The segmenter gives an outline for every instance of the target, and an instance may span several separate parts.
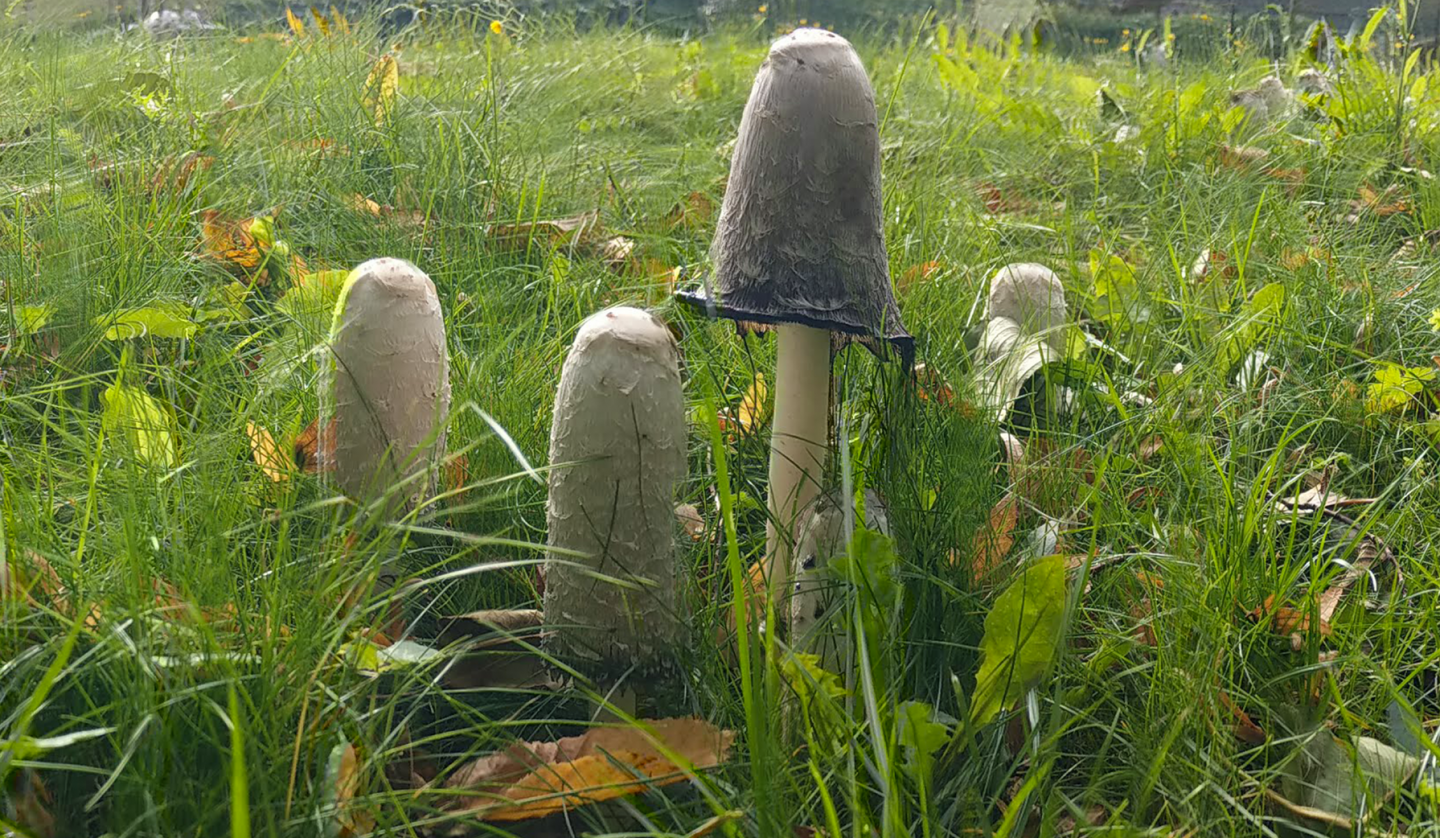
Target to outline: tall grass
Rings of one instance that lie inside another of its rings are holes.
[[[1321,829],[1266,800],[1317,736],[1388,738],[1391,702],[1436,717],[1437,596],[1433,402],[1393,414],[1365,408],[1378,361],[1425,367],[1440,344],[1426,317],[1440,304],[1429,245],[1395,261],[1401,243],[1436,226],[1436,95],[1427,63],[1401,98],[1394,69],[1359,58],[1339,77],[1334,117],[1231,130],[1227,94],[1273,69],[1242,44],[1213,62],[1144,69],[1118,50],[1072,59],[988,41],[945,50],[980,79],[971,87],[944,77],[932,23],[855,38],[882,101],[887,240],[905,319],[926,365],[956,389],[951,401],[855,348],[839,358],[837,486],[878,488],[891,507],[901,589],[890,620],[869,620],[861,592],[841,610],[869,657],[835,691],[781,664],[784,641],[750,621],[735,652],[713,639],[742,609],[731,594],[764,547],[765,430],[724,436],[711,420],[773,364],[771,343],[677,308],[650,279],[616,273],[589,249],[535,239],[518,248],[497,242],[492,229],[598,210],[605,229],[691,281],[703,267],[713,219],[690,228],[662,221],[692,191],[719,201],[739,112],[776,20],[693,39],[518,19],[451,23],[401,36],[401,97],[382,121],[362,101],[366,74],[390,44],[362,21],[351,35],[279,41],[251,32],[156,44],[131,35],[6,31],[0,41],[0,257],[11,339],[0,361],[0,523],[5,557],[44,556],[66,586],[68,608],[6,602],[0,629],[0,742],[105,730],[47,754],[0,750],[0,778],[16,796],[40,777],[61,835],[338,834],[332,755],[353,744],[359,757],[360,801],[382,835],[444,829],[446,791],[415,792],[403,767],[423,760],[444,771],[518,740],[554,739],[587,725],[596,696],[584,690],[450,689],[434,666],[361,673],[353,651],[399,590],[410,632],[428,641],[442,618],[485,608],[534,607],[545,494],[510,447],[543,470],[555,382],[569,339],[583,317],[611,303],[653,304],[679,330],[694,424],[688,501],[702,509],[708,532],[684,551],[696,643],[681,655],[686,696],[658,715],[698,714],[741,733],[731,763],[694,786],[594,807],[521,831],[687,835],[707,824],[731,834],[780,835],[805,825],[836,835],[1061,834],[1072,828],[1121,834],[1254,835]],[[203,210],[239,219],[278,207],[281,234],[314,270],[386,255],[410,258],[434,279],[447,317],[455,411],[449,446],[469,461],[463,489],[395,529],[352,538],[353,511],[312,475],[272,483],[253,461],[247,423],[292,435],[316,415],[316,351],[326,327],[278,310],[279,287],[257,290],[245,321],[209,324],[192,339],[106,340],[96,317],[165,299],[201,304],[232,278],[197,252]],[[1086,557],[1071,583],[1067,642],[1050,674],[999,724],[965,727],[982,626],[996,587],[972,572],[975,538],[1010,485],[991,422],[972,408],[970,340],[993,271],[1018,261],[1043,261],[1062,275],[1075,313],[1103,341],[1069,372],[1077,407],[1061,412],[1036,381],[1036,418],[1010,426],[1029,443],[1025,496],[1010,561],[1051,551]],[[1300,651],[1250,612],[1271,595],[1302,609],[1340,573],[1324,556],[1324,516],[1279,514],[1272,501],[1330,462],[1337,492],[1378,500],[1356,516],[1395,551],[1405,587],[1375,610],[1354,590],[1327,639],[1310,634]],[[155,469],[103,427],[101,393],[121,379],[174,411],[179,466]],[[1238,385],[1223,348],[1252,292],[1277,281],[1287,290],[1284,314],[1260,342],[1278,381],[1263,397]],[[1095,317],[1090,252],[1123,255],[1153,317],[1117,326]],[[1221,142],[1268,148],[1270,167],[1305,170],[1301,185],[1216,163]],[[1412,211],[1344,220],[1362,185],[1404,187]],[[959,732],[919,770],[911,701]],[[1433,821],[1432,804],[1404,789],[1373,820],[1380,829]],[[149,187],[161,163],[195,151],[215,159],[181,186]],[[1203,249],[1226,254],[1231,269],[1201,282],[1189,270]],[[1230,701],[1269,734],[1262,745],[1239,740]],[[54,309],[40,334],[20,334],[21,305]],[[388,218],[354,210],[355,194],[398,209]],[[987,211],[994,188],[1019,211]],[[172,583],[183,605],[155,592],[157,577]],[[1125,114],[1101,111],[1101,86]],[[444,578],[414,590],[395,581]]]

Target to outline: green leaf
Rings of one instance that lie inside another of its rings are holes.
[[[814,695],[822,695],[835,700],[848,694],[837,673],[827,670],[821,665],[819,654],[792,653],[785,656],[781,666],[781,674],[785,681],[804,702]]]
[[[1417,367],[1409,368],[1383,361],[1374,372],[1374,380],[1367,389],[1366,409],[1372,413],[1400,412],[1413,403],[1415,397],[1424,391],[1426,383],[1435,380],[1437,370],[1433,367]]]
[[[1286,291],[1283,285],[1277,282],[1262,287],[1242,307],[1235,326],[1223,340],[1216,368],[1226,374],[1260,343],[1266,340],[1278,322],[1286,301]]]
[[[1375,10],[1359,37],[1357,43],[1360,51],[1368,51],[1374,35],[1378,28],[1390,11],[1390,7],[1386,5]]]
[[[985,632],[980,646],[982,657],[971,708],[971,722],[977,725],[989,722],[1002,710],[1012,705],[1046,673],[1060,644],[1066,595],[1064,557],[1056,555],[1040,559],[1028,565],[997,599],[985,622]]]
[[[313,338],[323,337],[329,333],[339,297],[350,272],[345,270],[326,270],[307,274],[288,290],[275,306],[278,311],[291,319],[302,333]]]
[[[949,28],[945,23],[939,22],[936,27],[935,40],[937,48],[940,53],[948,52],[950,40]]]
[[[170,469],[178,464],[174,419],[166,408],[143,390],[116,383],[102,394],[104,409],[101,425],[108,435],[120,437],[128,444],[137,460],[145,465]]]
[[[1124,331],[1147,322],[1151,317],[1150,302],[1148,296],[1139,284],[1132,268],[1119,256],[1092,250],[1089,255],[1089,263],[1092,279],[1092,315],[1114,330]]]
[[[51,304],[41,304],[39,305],[17,305],[12,311],[17,331],[21,335],[32,335],[37,333],[47,325],[55,313],[55,307]]]
[[[156,338],[177,339],[189,339],[199,331],[199,325],[190,318],[189,307],[176,302],[161,302],[151,306],[122,310],[97,317],[93,321],[94,325],[108,326],[104,336],[108,340],[123,340],[148,336]]]
[[[929,704],[908,700],[900,705],[899,714],[900,741],[905,750],[905,766],[918,783],[928,787],[933,769],[933,755],[949,742],[952,731],[944,724],[934,720],[935,712]]]
[[[253,316],[245,302],[251,291],[250,286],[240,281],[236,280],[213,291],[209,296],[209,304],[213,306],[197,313],[196,318],[199,322],[220,321],[230,321],[239,322],[248,320]]]

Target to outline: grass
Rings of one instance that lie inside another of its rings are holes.
[[[887,241],[904,317],[926,366],[956,391],[919,398],[900,372],[853,348],[839,358],[836,481],[886,495],[897,547],[855,556],[860,576],[894,558],[898,588],[851,584],[843,615],[868,661],[826,684],[787,668],[773,639],[750,636],[742,670],[712,639],[735,605],[730,592],[764,545],[765,429],[723,436],[710,418],[774,365],[771,344],[679,309],[648,270],[617,273],[591,248],[537,236],[501,242],[496,228],[597,211],[606,234],[630,238],[639,259],[699,276],[714,220],[672,226],[665,216],[695,191],[718,203],[738,117],[774,21],[685,41],[633,29],[576,32],[561,21],[508,20],[501,35],[456,23],[401,37],[399,97],[383,120],[365,100],[367,74],[386,47],[364,23],[353,34],[285,41],[253,34],[155,44],[130,36],[9,30],[0,39],[0,258],[10,337],[0,365],[0,545],[17,569],[43,556],[69,593],[7,598],[0,628],[0,820],[40,831],[24,804],[42,803],[65,835],[335,834],[438,831],[448,793],[410,789],[409,760],[449,769],[517,740],[549,740],[582,731],[591,710],[586,690],[449,689],[428,665],[364,674],[353,653],[391,604],[389,578],[443,578],[403,600],[409,633],[428,641],[442,616],[535,605],[545,494],[510,448],[544,468],[554,388],[569,340],[583,317],[613,303],[651,304],[679,330],[694,433],[686,500],[701,508],[708,532],[683,550],[696,643],[680,654],[685,692],[659,715],[698,715],[740,733],[730,760],[701,780],[531,824],[474,825],[475,832],[782,835],[795,825],[837,834],[1325,835],[1332,827],[1279,805],[1265,790],[1349,816],[1351,809],[1296,786],[1362,778],[1346,749],[1366,736],[1419,755],[1439,716],[1433,363],[1440,341],[1427,319],[1440,301],[1427,231],[1440,226],[1440,189],[1433,178],[1440,100],[1430,68],[1355,52],[1340,71],[1326,117],[1236,127],[1227,92],[1257,82],[1272,65],[1242,41],[1209,60],[1143,70],[1119,50],[1066,58],[992,43],[941,44],[933,21],[852,36],[871,73],[882,113]],[[197,258],[204,210],[240,220],[278,207],[277,235],[315,271],[386,254],[411,259],[434,279],[446,314],[455,405],[449,443],[469,469],[447,498],[396,529],[355,534],[352,509],[312,474],[272,482],[255,463],[245,429],[254,422],[286,440],[316,416],[317,354],[329,317],[278,303],[290,275],[250,292],[244,315],[216,317],[188,339],[104,336],[116,312],[170,300],[209,312],[233,277],[219,260]],[[1003,468],[994,425],[977,409],[971,343],[991,273],[1022,260],[1046,263],[1062,276],[1075,318],[1098,344],[1031,384],[1036,409],[1007,428],[1027,441],[1027,464],[1017,476]],[[1012,487],[1022,498],[1005,567],[1048,552],[1088,558],[1070,574],[1063,643],[1047,673],[996,723],[966,725],[986,616],[1013,570],[974,572],[992,508]],[[1331,515],[1275,508],[1328,465],[1334,492],[1375,502],[1342,510],[1395,554],[1374,573],[1396,593],[1370,607],[1358,582],[1327,628],[1306,632],[1297,650],[1260,607],[1267,597],[1309,614],[1358,547]],[[1434,801],[1409,777],[1368,798],[1368,828],[1423,834],[1435,828]],[[155,399],[176,445],[101,420],[117,381]],[[180,184],[156,171],[194,151],[214,159]],[[358,764],[348,805],[331,770],[349,744]],[[1267,149],[1264,164],[1222,165],[1221,143]],[[1256,348],[1269,353],[1259,383],[1237,384],[1237,367]],[[1277,282],[1286,302],[1271,317],[1246,300]],[[1386,369],[1399,381],[1393,400],[1366,398]],[[1350,221],[1351,201],[1395,186]],[[1306,62],[1296,50],[1279,67],[1288,82]],[[1072,411],[1056,407],[1061,383],[1078,393]],[[1213,256],[1205,279],[1190,269],[1204,250]],[[356,194],[395,212],[356,211]],[[1123,112],[1098,106],[1102,86]]]

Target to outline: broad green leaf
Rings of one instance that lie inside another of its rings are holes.
[[[1396,364],[1385,362],[1379,365],[1374,373],[1374,379],[1367,389],[1365,408],[1372,413],[1400,412],[1412,404],[1415,397],[1424,391],[1426,383],[1435,380],[1437,371],[1435,367],[1415,367],[1409,368]]]
[[[143,390],[118,383],[108,388],[101,396],[104,407],[102,426],[108,435],[121,438],[127,443],[137,460],[145,465],[167,469],[175,467],[179,462],[176,446],[175,422],[167,408]]]
[[[1125,331],[1148,322],[1151,316],[1151,302],[1144,290],[1139,284],[1132,268],[1119,256],[1092,250],[1089,256],[1089,263],[1092,279],[1092,315],[1112,329],[1118,331]]]
[[[1285,287],[1279,282],[1266,285],[1259,290],[1242,306],[1236,324],[1222,342],[1216,367],[1223,375],[1228,372],[1262,342],[1266,340],[1278,322],[1286,301]]]
[[[781,665],[781,674],[785,681],[804,702],[816,695],[822,695],[832,699],[843,698],[847,693],[838,674],[827,670],[821,665],[819,655],[804,653],[791,653],[786,655]]]
[[[1028,565],[996,600],[985,621],[985,632],[980,646],[982,657],[971,707],[971,721],[977,725],[989,722],[1002,710],[1012,705],[1046,673],[1060,644],[1066,596],[1064,557],[1056,555],[1040,559]]]
[[[1386,5],[1375,10],[1358,38],[1357,45],[1361,51],[1366,51],[1370,48],[1374,34],[1390,11],[1390,7]]]
[[[177,339],[193,337],[199,331],[199,325],[191,319],[189,308],[177,302],[161,302],[151,306],[122,310],[97,317],[93,320],[94,324],[108,327],[105,333],[106,340],[122,340],[143,337]]]
[[[250,286],[237,280],[212,291],[209,301],[211,307],[197,313],[196,318],[200,322],[217,321],[245,321],[251,318],[252,314],[245,302],[249,296],[251,290]]]
[[[31,335],[37,333],[47,325],[54,315],[55,307],[50,304],[42,304],[38,305],[19,305],[14,307],[13,314],[17,331],[22,335]]]
[[[932,772],[934,759],[933,755],[949,742],[952,731],[944,724],[934,720],[935,712],[929,704],[909,700],[899,706],[900,741],[905,750],[905,765],[917,782],[928,787]]]
[[[308,274],[299,279],[276,304],[276,310],[292,319],[304,334],[315,337],[328,334],[340,294],[350,272],[345,270],[326,270]]]

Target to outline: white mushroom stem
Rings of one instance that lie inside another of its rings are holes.
[[[777,370],[769,472],[769,503],[770,522],[767,529],[766,570],[770,596],[778,604],[787,592],[796,521],[800,511],[808,506],[818,493],[827,451],[830,385],[831,335],[829,331],[788,323],[777,328]]]

